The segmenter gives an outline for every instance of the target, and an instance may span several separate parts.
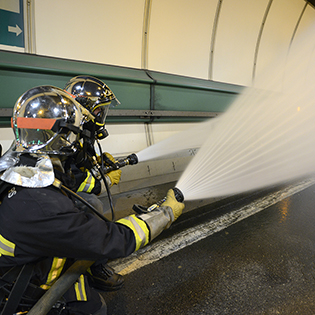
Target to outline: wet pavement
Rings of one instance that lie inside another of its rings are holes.
[[[186,314],[283,314],[288,315],[293,314],[308,315],[315,314],[315,184],[305,189],[281,200],[259,212],[174,253],[125,275],[125,284],[121,291],[102,293],[106,301],[109,315]],[[202,208],[184,214],[172,227],[161,235],[157,241],[162,241],[171,237],[190,227],[233,211],[282,188],[282,187],[255,192],[224,199]]]

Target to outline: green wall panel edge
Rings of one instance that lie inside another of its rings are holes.
[[[64,59],[0,50],[0,127],[9,125],[8,109],[13,108],[16,101],[23,93],[34,86],[43,85],[53,85],[63,88],[65,84],[71,77],[82,74],[93,75],[106,82],[113,91],[122,104],[115,108],[120,111],[125,110],[135,110],[140,112],[144,110],[156,110],[165,112],[165,116],[154,117],[132,116],[124,117],[120,115],[115,116],[115,109],[111,109],[111,114],[108,118],[108,123],[131,122],[143,122],[158,121],[162,122],[195,121],[203,120],[199,117],[188,117],[180,113],[189,111],[198,112],[224,112],[244,87],[234,85],[152,71],[87,62]],[[167,111],[178,111],[178,116],[167,117]]]

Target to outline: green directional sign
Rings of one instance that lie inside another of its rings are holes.
[[[23,4],[23,0],[0,0],[0,44],[4,45],[20,47],[25,48],[24,37],[24,25]]]

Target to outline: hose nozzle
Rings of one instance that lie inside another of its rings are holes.
[[[138,163],[138,158],[136,154],[133,153],[126,158],[127,159],[129,163],[127,164],[133,165]]]
[[[181,192],[179,188],[176,187],[174,188],[173,189],[175,197],[178,202],[183,202],[184,200],[184,196],[182,192]]]
[[[136,154],[133,153],[129,155],[129,156],[124,159],[119,160],[116,162],[112,164],[114,165],[104,167],[104,173],[107,173],[111,171],[119,169],[127,165],[134,165],[138,163],[138,158]]]

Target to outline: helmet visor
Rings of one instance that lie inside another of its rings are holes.
[[[98,105],[97,105],[94,107],[93,114],[95,117],[94,121],[93,121],[96,125],[100,126],[104,126],[105,125],[105,121],[108,114],[109,108],[110,103],[103,103]]]
[[[19,129],[20,138],[20,142],[17,148],[18,151],[22,151],[26,150],[30,152],[57,154],[69,154],[73,153],[72,144],[77,140],[77,136],[73,132],[69,131],[65,133],[55,133],[54,131],[46,129]]]

